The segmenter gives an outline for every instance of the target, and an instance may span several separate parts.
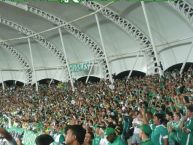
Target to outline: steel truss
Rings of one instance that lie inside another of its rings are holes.
[[[66,60],[62,52],[55,47],[52,43],[48,41],[42,36],[29,29],[14,22],[1,17],[0,18],[0,23],[10,27],[28,36],[33,35],[32,38],[38,42],[43,46],[53,53],[62,64],[63,67],[64,65],[65,76],[66,74],[68,75],[68,79],[69,79],[69,75],[68,73],[66,64]]]
[[[180,13],[192,26],[193,24],[193,6],[191,5],[187,2],[183,0],[169,0],[168,2],[171,7],[172,7]]]
[[[186,19],[189,24],[193,26],[193,6],[187,2],[183,0],[169,0],[168,2],[170,6],[176,10],[178,12]],[[180,70],[180,75],[181,75],[184,69],[186,62],[187,62],[192,50],[192,46],[193,46],[192,44],[186,59],[184,61],[182,66]]]
[[[105,7],[104,6],[100,4],[93,1],[85,0],[86,1],[82,1],[82,4],[88,8],[93,10],[96,11],[102,9],[100,12],[103,16],[110,20],[114,23],[116,24],[122,29],[126,32],[136,40],[138,41],[143,48],[148,50],[142,52],[146,53],[150,58],[151,56],[153,60],[151,62],[149,67],[148,65],[148,68],[152,68],[152,64],[153,66],[155,62],[156,63],[153,58],[155,57],[155,53],[152,52],[154,52],[153,49],[151,42],[148,36],[141,31],[138,27],[130,22],[126,19],[119,16],[120,15],[109,8]]]
[[[64,25],[63,27],[64,29],[86,45],[94,52],[94,54],[98,59],[100,64],[102,64],[102,69],[105,76],[105,79],[110,81],[111,80],[110,76],[112,76],[109,74],[110,72],[108,68],[108,63],[105,58],[106,57],[102,49],[97,43],[97,42],[87,35],[79,30],[79,29],[71,24],[69,24],[63,20],[55,16],[54,15],[39,9],[28,5],[28,11],[33,13],[57,25]]]
[[[24,72],[26,76],[26,78],[25,83],[30,84],[32,83],[32,70],[28,62],[22,55],[23,54],[21,54],[13,47],[4,42],[0,42],[0,47],[4,48],[8,50],[12,56],[14,56],[21,65],[24,70]]]

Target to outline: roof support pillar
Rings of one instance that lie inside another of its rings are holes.
[[[154,55],[156,59],[156,62],[158,67],[159,75],[161,76],[162,75],[162,71],[160,65],[158,56],[155,45],[152,34],[151,30],[150,25],[146,11],[145,5],[143,0],[142,2],[141,0],[141,3],[144,15],[146,22],[146,26],[147,24],[148,31],[150,38],[151,43],[153,48]]]
[[[85,84],[86,82],[86,85],[88,81],[92,70],[94,66],[95,62],[95,60],[94,60],[91,67],[90,68],[89,72],[87,76]]]
[[[95,14],[95,18],[96,20],[97,26],[99,33],[101,43],[102,47],[105,57],[107,68],[109,71],[108,70],[109,73],[110,83],[113,84],[112,74],[111,73],[108,60],[107,57],[107,56],[104,44],[103,37],[101,30],[100,25],[98,18],[98,16],[99,15]]]
[[[135,63],[133,65],[132,69],[130,71],[128,76],[127,77],[126,81],[128,81],[129,80],[132,73],[135,67],[140,55],[141,51],[139,49],[139,51],[136,58]]]
[[[35,82],[36,92],[38,92],[38,86],[36,72],[34,67],[33,56],[31,46],[30,38],[28,38],[28,43],[30,52],[30,56],[32,65],[32,67],[34,74],[35,78]]]
[[[56,71],[53,76],[53,77],[50,81],[48,86],[50,87],[50,86],[54,80],[54,75],[55,77],[58,71],[58,67],[57,66]]]
[[[73,92],[75,90],[74,87],[74,86],[71,73],[68,61],[66,52],[63,40],[62,31],[61,33],[61,28],[57,29],[59,30],[60,40],[61,38],[62,50],[63,50],[66,62],[67,68],[68,73],[70,78],[69,77],[71,85]]]

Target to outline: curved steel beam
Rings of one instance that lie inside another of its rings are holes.
[[[193,6],[187,2],[183,0],[169,0],[168,2],[171,7],[172,7],[177,11],[187,20],[189,24],[193,26]]]
[[[96,41],[91,38],[91,37],[86,34],[82,32],[76,27],[71,24],[68,24],[64,20],[59,18],[54,15],[42,10],[38,8],[33,7],[29,5],[28,6],[28,11],[41,17],[57,25],[64,25],[64,26],[63,27],[66,31],[73,35],[74,37],[82,42],[90,48],[94,53],[97,58],[99,57],[100,58],[99,61],[102,65],[103,69],[102,68],[104,75],[105,73],[105,79],[110,80],[111,80],[110,76],[111,76],[107,66],[108,64],[108,63],[105,58],[105,52],[104,54],[103,50]],[[65,26],[64,24],[66,24]]]
[[[169,5],[172,7],[183,16],[190,25],[193,26],[193,6],[187,2],[183,0],[172,0],[174,1],[168,0]],[[191,48],[187,56],[187,57],[183,63],[183,64],[180,70],[180,74],[182,74],[184,67],[189,57],[190,53],[192,50],[192,45]]]
[[[155,57],[153,52],[153,48],[150,40],[148,36],[143,32],[137,26],[133,24],[128,20],[124,18],[120,17],[120,15],[109,8],[105,7],[104,9],[102,5],[93,1],[85,0],[86,1],[82,1],[82,4],[88,8],[93,10],[96,11],[101,9],[103,10],[99,11],[103,16],[110,20],[117,25],[126,32],[138,42],[145,48],[149,48],[148,54],[146,50],[146,53],[151,57]],[[154,65],[155,61],[153,64],[150,65]]]
[[[25,83],[27,84],[31,84],[32,82],[32,70],[27,60],[23,57],[21,53],[18,52],[15,48],[4,42],[0,42],[0,47],[7,49],[10,53],[11,55],[15,57],[20,64],[24,70],[25,76],[26,74],[26,79]]]
[[[93,10],[96,11],[102,9],[100,12],[103,16],[110,20],[114,23],[118,25],[119,27],[125,31],[130,35],[136,40],[140,42],[140,44],[146,48],[152,48],[151,43],[148,37],[136,26],[130,22],[126,19],[119,16],[120,15],[109,8],[105,7],[105,8],[102,7],[104,6],[100,4],[92,1],[86,0],[81,2],[83,3],[82,4],[88,8]]]
[[[1,17],[0,18],[0,23],[5,25],[22,33],[28,36],[33,35],[32,39],[33,38],[35,40],[50,51],[57,57],[62,64],[63,67],[64,65],[64,70],[68,76],[68,80],[69,79],[69,75],[67,70],[66,61],[66,60],[62,52],[55,47],[52,43],[46,40],[43,36],[39,35],[40,34],[35,35],[33,34],[37,34],[35,32],[14,22]]]

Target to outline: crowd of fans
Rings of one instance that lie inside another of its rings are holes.
[[[77,145],[125,145],[129,144],[127,139],[131,139],[132,145],[193,145],[193,68],[191,67],[181,75],[178,70],[167,72],[161,77],[157,75],[130,78],[128,81],[122,80],[115,80],[113,90],[109,82],[102,80],[97,83],[89,83],[85,84],[80,82],[76,82],[74,93],[70,88],[70,83],[61,84],[41,85],[37,93],[31,86],[15,87],[11,87],[4,90],[0,90],[0,107],[1,113],[0,122],[3,128],[7,128],[11,126],[23,128],[37,132],[49,134],[53,137],[53,145],[65,143],[71,145],[73,141],[72,133],[76,135]],[[75,130],[81,126],[87,131],[82,131],[81,135]],[[84,136],[84,140],[80,139]]]

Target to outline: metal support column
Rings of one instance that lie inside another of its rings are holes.
[[[30,51],[30,54],[32,66],[33,72],[34,72],[35,80],[36,91],[38,92],[38,86],[36,72],[34,67],[33,56],[31,46],[30,38],[28,38],[28,43]]]
[[[180,76],[182,76],[182,73],[185,67],[186,63],[188,60],[192,51],[193,47],[193,41],[189,50],[188,53],[188,54],[185,60],[184,61],[182,66],[180,70]]]
[[[144,15],[146,22],[148,30],[148,31],[150,38],[153,49],[153,50],[156,60],[156,61],[158,68],[160,77],[162,75],[162,71],[160,66],[158,65],[160,64],[158,58],[158,56],[155,46],[152,34],[149,22],[148,17],[147,15],[145,6],[144,1],[141,1],[141,3]]]
[[[53,77],[50,81],[48,86],[50,87],[50,86],[54,79],[54,75],[55,77],[58,71],[58,66],[56,69],[56,72],[55,72]]]
[[[86,85],[88,81],[92,70],[94,66],[95,62],[95,60],[94,60],[90,69],[88,75],[86,79],[86,83],[85,81]]]
[[[136,58],[135,63],[133,65],[132,69],[131,69],[127,78],[126,81],[128,81],[134,69],[139,58],[140,54],[141,51],[139,49],[139,51]]]
[[[101,43],[105,57],[106,63],[107,63],[107,67],[109,71],[109,75],[111,83],[112,85],[113,83],[112,74],[111,73],[108,60],[107,57],[104,44],[103,39],[102,33],[100,28],[99,19],[98,21],[98,16],[99,15],[95,14],[96,24],[97,22],[97,27],[98,29],[101,42]]]
[[[69,74],[71,85],[73,92],[75,90],[74,87],[74,86],[71,74],[69,65],[66,52],[64,45],[63,38],[61,30],[61,28],[58,28],[60,37],[63,50],[66,61],[67,69]]]
[[[1,75],[2,85],[2,89],[5,90],[4,82],[3,77],[2,71],[1,70]]]

